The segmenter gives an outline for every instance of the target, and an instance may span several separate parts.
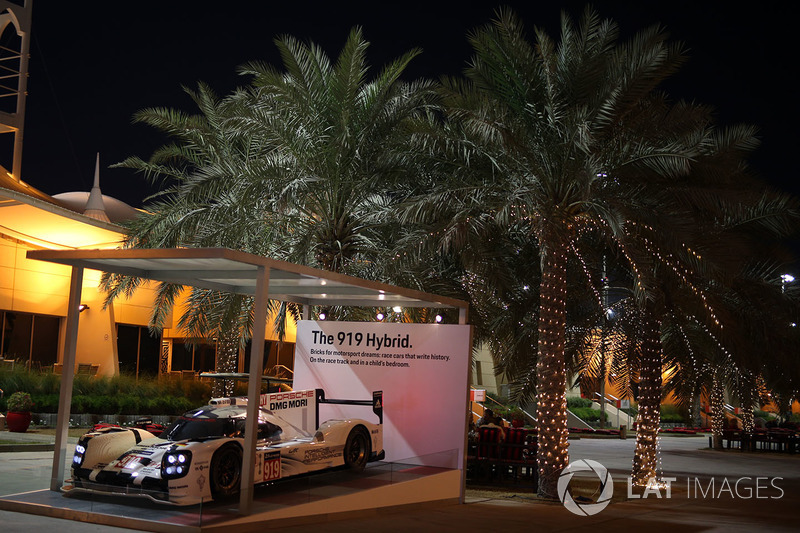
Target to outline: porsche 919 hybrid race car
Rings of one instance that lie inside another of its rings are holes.
[[[109,427],[87,433],[79,439],[72,461],[72,479],[67,481],[64,488],[66,492],[84,492],[145,497],[157,502],[179,505],[189,505],[232,496],[240,489],[247,398],[212,399],[209,405],[187,412],[157,437],[144,429]],[[374,392],[372,400],[345,400],[327,399],[321,389],[261,394],[260,401],[254,482],[258,484],[274,482],[280,479],[341,466],[362,470],[368,461],[384,459],[382,392]],[[326,403],[370,406],[379,419],[378,425],[356,418],[319,422],[319,405]]]

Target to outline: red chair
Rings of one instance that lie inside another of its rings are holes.
[[[482,426],[478,428],[479,435],[478,454],[478,459],[500,459],[501,429],[496,427]]]

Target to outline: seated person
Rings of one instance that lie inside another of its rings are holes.
[[[501,418],[495,415],[491,409],[484,409],[484,415],[478,422],[478,427],[495,427],[500,429],[500,439],[501,441],[505,439],[505,431],[503,427],[503,422]]]

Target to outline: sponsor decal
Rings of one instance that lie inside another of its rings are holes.
[[[206,481],[205,477],[202,473],[197,477],[196,482],[200,491],[202,492]]]
[[[269,402],[269,410],[273,411],[277,410],[294,408],[301,407],[308,407],[308,399],[297,399],[293,400],[276,402]]]
[[[137,449],[136,452],[139,455],[146,456],[151,455],[155,452],[153,450],[147,449]]]
[[[146,476],[160,477],[160,467],[147,466],[147,467],[142,468],[139,475]]]
[[[339,446],[335,448],[331,447],[310,448],[306,450],[302,462],[305,464],[320,462],[336,458],[342,456],[342,452],[343,446]]]
[[[133,454],[129,454],[120,458],[111,464],[112,468],[117,468],[121,469],[128,468],[133,468],[133,464],[138,462],[139,457]]]
[[[254,479],[256,483],[264,482],[281,479],[281,460],[279,451],[268,451],[270,452],[258,453],[256,457],[256,462],[254,475]]]
[[[304,391],[295,391],[280,393],[263,394],[260,398],[260,405],[263,406],[269,405],[270,410],[281,409],[285,409],[295,407],[307,407],[309,399],[313,398],[315,394],[315,390],[306,390]]]

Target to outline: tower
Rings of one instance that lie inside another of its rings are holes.
[[[20,181],[24,123],[27,88],[29,52],[32,5],[32,0],[25,0],[23,6],[7,0],[0,0],[0,36],[4,36],[12,24],[18,38],[11,47],[0,46],[0,133],[14,133],[14,139],[11,172],[14,181]]]

